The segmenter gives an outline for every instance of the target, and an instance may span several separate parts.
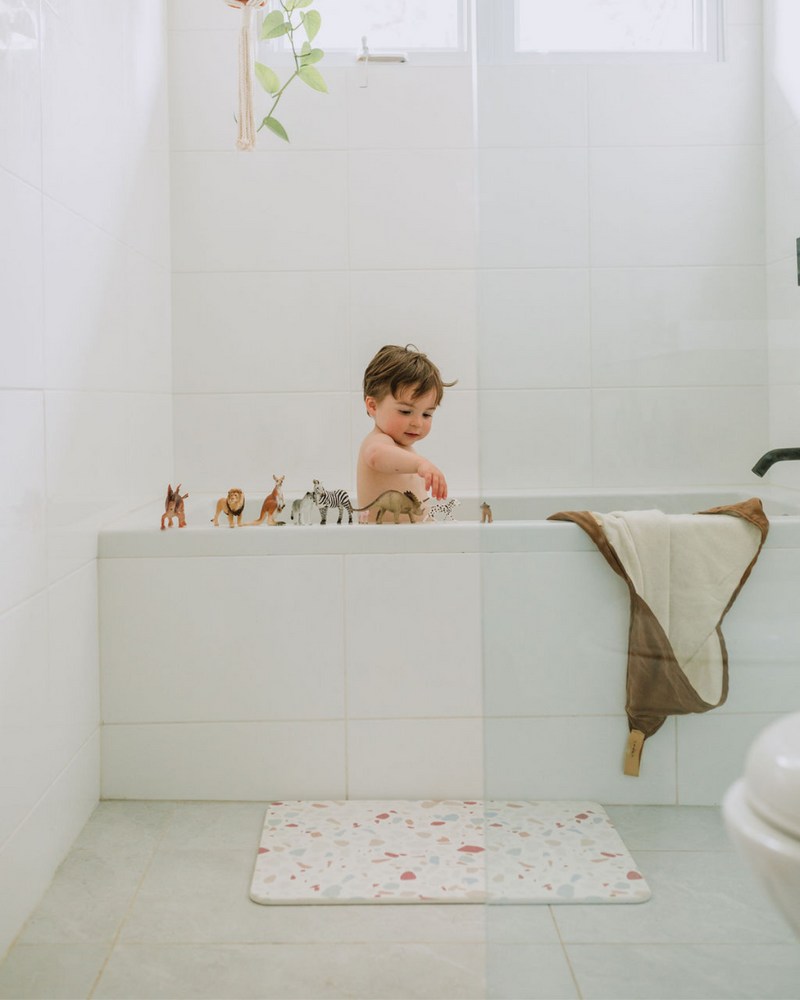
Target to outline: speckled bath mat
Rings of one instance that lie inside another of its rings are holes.
[[[585,801],[344,800],[336,801],[285,801],[269,803],[251,887],[250,899],[263,904],[450,903],[637,903],[650,899],[651,891],[601,805]]]

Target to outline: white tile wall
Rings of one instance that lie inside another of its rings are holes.
[[[2,389],[3,549],[6,570],[0,592],[4,716],[0,744],[3,807],[0,825],[0,895],[9,902],[0,917],[0,955],[6,950],[97,802],[100,776],[96,560],[98,528],[107,520],[160,493],[172,472],[166,80],[166,3],[76,4],[63,0],[9,0],[0,19],[2,106],[0,110],[0,286],[3,359]]]

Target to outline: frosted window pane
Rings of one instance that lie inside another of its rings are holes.
[[[518,0],[517,33],[517,50],[522,51],[544,52],[629,51],[655,52],[662,51],[693,51],[697,46],[695,38],[695,0]]]
[[[459,50],[463,47],[460,38],[459,11],[461,0],[350,0],[320,0],[312,7],[322,15],[322,25],[312,44],[325,50],[342,49],[355,52],[361,50],[361,37],[366,35],[369,49]],[[295,40],[306,41],[302,28],[295,35]],[[288,39],[283,38],[283,47],[289,49]],[[296,12],[292,22],[297,23],[298,17]]]

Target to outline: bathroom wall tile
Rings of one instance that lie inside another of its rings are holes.
[[[221,497],[231,488],[237,486],[251,493],[251,505],[256,494],[273,485],[273,475],[286,475],[285,489],[301,493],[311,488],[313,479],[319,479],[327,489],[349,488],[355,479],[351,466],[350,421],[350,401],[346,393],[288,393],[176,395],[174,400],[175,462],[176,477],[195,492],[218,492]]]
[[[724,14],[725,25],[748,24],[760,24],[762,20],[762,0],[726,0]]]
[[[458,719],[384,719],[373,721],[352,720],[347,723],[348,743],[348,797],[356,799],[387,798],[480,798],[484,795],[482,722],[479,717]]]
[[[478,112],[477,140],[480,147],[585,147],[587,143],[587,67],[578,65],[479,65],[477,73],[477,90]]]
[[[48,576],[51,583],[96,557],[98,528],[134,507],[163,493],[171,472],[170,400],[168,395],[131,393],[65,392],[45,392],[46,450],[48,496]]]
[[[377,351],[386,344],[414,344],[431,358],[440,370],[445,381],[458,380],[458,389],[474,389],[477,385],[476,285],[484,279],[472,270],[438,270],[349,271],[350,318],[352,343],[350,370],[350,389],[361,393],[365,368]]]
[[[140,725],[103,725],[103,798],[264,801],[286,797],[301,799],[340,799],[347,798],[345,768],[345,723],[340,721],[311,722],[259,722]]]
[[[0,784],[4,805],[0,815],[0,844],[4,844],[23,821],[52,780],[47,749],[47,718],[50,703],[47,622],[47,597],[43,591],[0,616],[0,686],[3,696],[0,706]]]
[[[484,485],[496,489],[538,489],[550,486],[567,487],[589,485],[592,476],[590,390],[577,389],[551,390],[534,390],[497,391],[485,390],[480,393],[480,415],[481,478]],[[520,449],[520,428],[525,436],[525,447]]]
[[[752,712],[779,712],[800,709],[800,637],[795,626],[797,608],[800,604],[800,550],[792,548],[763,550],[751,575],[723,622],[723,628],[729,660],[729,693],[726,703],[717,710],[720,714]],[[758,495],[758,486],[752,491]]]
[[[349,718],[399,718],[480,716],[482,709],[481,563],[478,553],[448,555],[431,553],[426,555],[346,556],[345,606],[347,663],[347,712]],[[398,633],[401,623],[414,621],[412,641],[403,640]]]
[[[766,307],[763,268],[643,268],[598,268],[591,271],[592,335],[592,375],[594,386],[754,385],[766,383],[767,350]]]
[[[433,418],[434,425],[427,438],[415,450],[440,468],[445,476],[448,487],[448,498],[461,490],[478,490],[480,485],[478,428],[479,424],[479,394],[473,391],[459,391],[455,389],[446,389],[442,404]],[[366,415],[362,392],[354,393],[350,396],[352,428],[351,444],[353,496],[356,496],[358,455],[361,443],[374,426],[373,420]],[[363,503],[371,502],[372,498],[366,498]]]
[[[762,214],[764,173],[761,147],[754,146],[593,148],[590,152],[591,221],[591,263],[597,267],[632,266],[761,265],[764,235]]]
[[[796,241],[800,228],[800,183],[797,179],[797,173],[800,168],[800,125],[796,125],[783,132],[765,145],[764,150],[765,165],[766,263],[770,264],[796,253]]]
[[[115,63],[113,54],[102,50],[102,45],[112,38],[120,40],[124,38],[125,12],[124,6],[105,3],[100,0],[85,0],[81,3],[76,3],[72,0],[43,0],[64,27],[76,40],[80,41],[90,49],[94,47],[98,49],[99,66],[104,69]]]
[[[46,583],[45,511],[45,428],[43,398],[42,392],[5,390],[0,393],[0,425],[7,430],[0,438],[0,466],[3,470],[2,507],[3,513],[0,543],[5,565],[14,571],[0,575],[0,614],[39,591]]]
[[[134,388],[136,384],[130,363],[128,311],[120,306],[126,302],[129,253],[121,243],[93,224],[49,198],[44,198],[44,303],[45,325],[45,374],[47,388],[109,390]]]
[[[762,446],[766,439],[766,387],[751,386],[736,388],[713,387],[699,388],[601,389],[593,390],[594,484],[598,486],[638,485],[644,486],[735,483],[746,479],[755,458],[765,450]]]
[[[584,269],[484,270],[478,272],[479,382],[483,389],[549,388],[590,386],[591,379],[589,271]]]
[[[348,69],[346,86],[349,148],[353,150],[372,149],[419,149],[472,148],[473,140],[472,104],[472,71],[470,66],[419,66],[412,63],[400,65],[369,64],[367,71],[367,86],[363,87],[364,71],[362,65]]]
[[[613,573],[600,553],[576,552],[541,552],[537,553],[485,553],[482,558],[482,613],[484,644],[484,710],[489,716],[616,715],[624,711],[629,619],[629,595],[626,583]]]
[[[48,887],[54,873],[90,817],[97,803],[99,795],[100,743],[99,734],[94,734],[75,757],[67,763],[59,777],[39,800],[24,821],[0,850],[0,893],[5,903],[0,909],[0,948],[6,951]]]
[[[471,150],[436,150],[350,151],[349,156],[349,190],[348,217],[350,266],[357,269],[471,268],[475,263],[474,166]]]
[[[725,59],[717,62],[597,64],[588,67],[589,122],[589,141],[592,146],[651,146],[760,144],[762,140],[761,30],[759,25],[729,25],[726,32]]]
[[[342,269],[346,264],[347,197],[345,152],[279,152],[247,156],[234,152],[173,153],[171,186],[172,262],[174,271],[319,270]]]
[[[0,247],[0,297],[3,303],[3,321],[0,337],[3,353],[3,363],[0,385],[4,388],[41,388],[43,384],[42,246],[42,198],[38,191],[0,168],[0,216],[3,220],[4,238]]]
[[[174,30],[169,33],[170,119],[172,150],[231,150],[235,148],[237,129],[235,117],[238,113],[238,21],[234,11],[229,11],[228,31],[191,30],[198,19],[193,17],[183,27],[190,30]],[[327,94],[314,91],[299,80],[289,85],[275,114],[289,135],[290,146],[263,127],[257,137],[257,150],[342,149],[347,147],[346,123],[347,69],[326,66],[324,62],[318,66],[328,88]],[[254,89],[254,120],[258,128],[273,105],[273,100],[256,81]],[[255,59],[270,66],[285,84],[295,65],[280,63],[265,49],[257,52]]]
[[[546,267],[579,267],[587,265],[589,252],[589,219],[586,150],[557,147],[536,149],[482,149],[479,154],[479,258],[482,266],[491,268]]]
[[[284,271],[173,275],[173,330],[174,382],[175,392],[290,392],[345,391],[349,389],[348,342],[348,297],[346,272]]]
[[[4,16],[0,24],[0,48],[4,53],[0,71],[0,91],[4,96],[0,110],[0,166],[38,188],[41,184],[41,87],[39,9],[39,0],[10,0],[4,6]]]
[[[623,774],[623,759],[628,736],[627,720],[622,712],[617,716],[561,716],[526,718],[485,718],[484,723],[486,774],[484,798],[566,799],[585,798],[606,803],[630,804],[634,803],[667,804],[676,802],[675,726],[669,721],[647,745],[643,755],[640,776],[635,781]]]
[[[800,79],[792,41],[800,27],[800,12],[792,0],[769,0],[764,6],[763,29],[764,63],[764,137],[768,141],[800,121]]]
[[[171,253],[170,213],[172,204],[169,179],[170,155],[166,150],[143,150],[136,159],[128,163],[129,193],[125,201],[122,222],[120,226],[121,238],[125,243],[165,269],[170,269]],[[147,210],[141,211],[141,205],[147,206]]]
[[[793,446],[798,439],[797,415],[800,410],[800,385],[771,385],[769,395],[769,438],[760,438],[760,445],[768,440],[768,448]],[[784,462],[774,466],[765,475],[763,482],[800,490],[800,462]],[[761,452],[768,449],[762,447]],[[760,453],[757,449],[755,455]]]
[[[677,719],[678,733],[677,763],[678,775],[678,803],[688,805],[718,805],[731,784],[742,776],[749,747],[761,731],[782,714],[748,714],[730,715],[709,713],[681,717]]]
[[[126,352],[131,373],[129,383],[135,390],[153,393],[171,393],[173,388],[172,369],[171,272],[134,250],[127,250],[125,309],[129,334],[126,344],[118,344],[118,350]]]
[[[235,9],[222,5],[218,8],[214,6],[198,6],[195,0],[167,0],[168,18],[169,28],[173,30],[198,29],[207,30],[235,30],[239,27],[241,16]]]
[[[765,267],[768,310],[769,360],[769,382],[771,386],[783,384],[794,385],[800,383],[800,342],[796,333],[800,327],[800,300],[798,296],[797,269],[796,255],[792,254]]]
[[[100,726],[100,693],[97,573],[96,562],[92,562],[48,588],[47,629],[50,649],[49,662],[48,703],[44,717],[46,721],[42,742],[47,751],[53,778]]]
[[[106,724],[133,723],[337,718],[344,715],[343,565],[340,557],[275,557],[103,560],[100,568],[103,690],[103,719]],[[225,605],[226,628],[220,630],[217,615],[221,592],[236,596]],[[175,579],[182,578],[182,614],[175,616]],[[257,517],[260,504],[253,504],[248,516]],[[225,684],[218,684],[223,663]],[[307,628],[312,613],[316,627]]]
[[[102,53],[106,47],[102,34],[97,36],[93,28],[75,35],[47,3],[42,3],[42,134],[43,192],[114,236],[121,238],[129,196],[123,150],[124,117],[119,114],[123,93],[119,71],[104,74],[96,59],[87,57],[89,52]],[[96,46],[90,48],[92,36],[97,38]],[[103,135],[98,142],[98,129]]]

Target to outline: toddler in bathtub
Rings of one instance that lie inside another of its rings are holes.
[[[367,414],[374,420],[374,427],[361,443],[357,467],[358,507],[365,507],[386,490],[411,491],[424,503],[429,488],[434,499],[447,499],[447,486],[444,474],[431,462],[415,452],[414,445],[430,433],[434,411],[441,402],[444,388],[456,384],[443,382],[438,368],[412,345],[404,347],[388,345],[380,349],[365,370],[363,388]],[[358,518],[375,522],[375,509],[360,514]]]

